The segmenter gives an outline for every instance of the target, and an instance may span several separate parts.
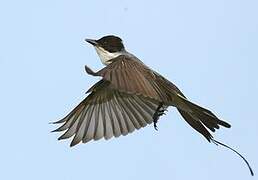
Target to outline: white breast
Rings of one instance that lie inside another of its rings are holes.
[[[105,50],[101,47],[95,46],[96,51],[100,58],[102,63],[105,65],[107,65],[111,63],[111,62],[108,61],[111,59],[113,59],[123,54],[124,53],[120,52],[111,53]]]

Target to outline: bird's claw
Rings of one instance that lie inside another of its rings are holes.
[[[154,121],[154,128],[157,132],[158,131],[157,122],[158,121]]]

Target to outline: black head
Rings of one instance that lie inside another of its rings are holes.
[[[86,41],[94,46],[98,46],[101,47],[107,51],[111,53],[122,51],[125,49],[123,44],[122,39],[116,36],[110,35],[106,36],[105,36],[98,40],[86,39]]]

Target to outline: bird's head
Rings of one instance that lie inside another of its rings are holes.
[[[125,49],[121,38],[118,37],[113,35],[107,35],[109,36],[105,36],[97,40],[91,39],[86,39],[86,43],[87,42],[94,46],[103,64],[107,65],[108,64],[111,62],[110,60],[115,58],[121,55],[125,52]]]

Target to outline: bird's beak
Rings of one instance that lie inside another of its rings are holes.
[[[92,39],[85,39],[85,41],[93,45],[94,46],[98,45],[97,41]]]

